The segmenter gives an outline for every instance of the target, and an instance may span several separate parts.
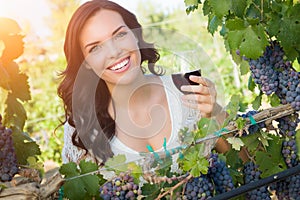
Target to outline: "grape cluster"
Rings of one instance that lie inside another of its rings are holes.
[[[244,178],[245,184],[247,184],[254,181],[258,181],[260,178],[261,173],[259,170],[257,165],[250,161],[244,165],[244,171],[243,169],[244,174]],[[259,199],[266,200],[271,200],[269,190],[268,192],[267,186],[264,186],[258,189],[255,189],[251,191],[246,194],[246,199],[249,200],[255,200]]]
[[[244,129],[242,137],[243,136],[247,136],[245,135],[257,133],[260,129],[267,127],[266,126],[264,122],[259,122],[261,123],[254,124],[250,126],[249,126],[248,130],[248,134]],[[244,113],[238,116],[243,118],[244,118],[244,119],[254,115],[258,113],[259,112],[255,110],[251,110],[246,113]]]
[[[105,184],[101,186],[99,190],[100,194],[100,197],[105,200],[132,200],[137,199],[137,196],[141,194],[141,191],[138,185],[134,183],[134,178],[128,174],[122,173],[117,177],[115,178],[111,181],[106,182]]]
[[[271,185],[270,188],[271,190],[275,190],[276,195],[278,200],[287,200],[289,199],[294,200],[299,199],[300,191],[300,174],[293,176],[286,179],[282,181],[276,182],[276,183]]]
[[[282,154],[284,158],[285,162],[289,168],[295,166],[299,164],[299,161],[297,155],[298,149],[297,151],[296,140],[296,129],[299,122],[299,116],[296,112],[295,114],[278,119],[279,125],[278,123],[279,132],[284,139],[283,143],[282,144]]]
[[[247,59],[249,63],[250,67],[251,75],[255,83],[261,86],[261,90],[267,95],[274,93],[278,96],[282,104],[286,104],[289,103],[296,111],[300,111],[300,74],[293,69],[290,61],[284,61],[284,52],[280,44],[276,41],[271,41],[269,46],[266,47],[264,54],[257,59]]]
[[[279,123],[278,126],[280,135],[285,139],[282,143],[282,154],[284,158],[286,164],[288,168],[296,166],[300,163],[297,155],[298,150],[296,144],[296,129],[300,120],[297,112],[295,114],[277,119]],[[292,199],[299,199],[300,191],[300,174],[290,177],[286,179],[271,185],[271,189],[276,190],[276,195],[279,200]]]
[[[216,193],[219,194],[227,192],[235,188],[234,187],[234,186],[232,178],[230,175],[229,170],[226,165],[226,163],[218,158],[218,154],[214,153],[212,153],[209,158],[210,164],[208,171],[208,176],[211,177],[215,186]]]
[[[2,117],[0,114],[0,181],[4,182],[11,181],[14,176],[14,175],[18,173],[18,165],[12,138],[12,130],[8,128],[5,127],[2,123]]]
[[[211,178],[206,175],[204,175],[202,174],[201,176],[190,179],[187,183],[185,187],[185,189],[183,199],[194,200],[205,200],[209,198],[213,197],[214,190],[214,186],[211,180]]]
[[[285,68],[285,63],[283,59],[284,55],[284,52],[277,41],[272,41],[270,45],[265,48],[264,54],[257,59],[249,59],[249,63],[250,67],[251,75],[255,83],[260,85],[261,86],[261,90],[267,95],[269,95],[277,91],[279,84],[278,76],[281,69]]]
[[[299,111],[300,109],[300,79],[299,81],[300,76],[298,72],[296,72],[290,68],[290,67],[280,73],[279,76],[279,88],[277,92],[276,93],[277,95],[280,99],[282,104],[286,104],[289,103],[295,110]]]

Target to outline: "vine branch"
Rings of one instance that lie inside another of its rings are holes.
[[[188,176],[181,181],[179,182],[174,186],[168,190],[163,193],[158,195],[158,197],[154,200],[158,200],[162,198],[168,194],[173,192],[173,191],[179,187],[183,184],[190,180],[193,176],[190,174],[188,175],[190,176]]]

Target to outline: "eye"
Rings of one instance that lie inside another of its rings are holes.
[[[115,38],[116,40],[124,37],[128,34],[127,33],[126,31],[122,31],[118,33],[115,35]]]
[[[98,44],[96,45],[94,45],[89,51],[89,53],[92,53],[97,51],[101,49],[102,47],[102,45]]]

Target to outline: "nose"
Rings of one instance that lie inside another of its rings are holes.
[[[107,43],[107,53],[109,58],[115,58],[119,56],[121,54],[122,50],[113,39],[110,39]]]

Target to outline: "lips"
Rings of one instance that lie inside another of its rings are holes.
[[[122,59],[122,60],[115,64],[107,68],[109,70],[116,72],[122,72],[128,69],[130,61],[130,57],[129,57]]]

